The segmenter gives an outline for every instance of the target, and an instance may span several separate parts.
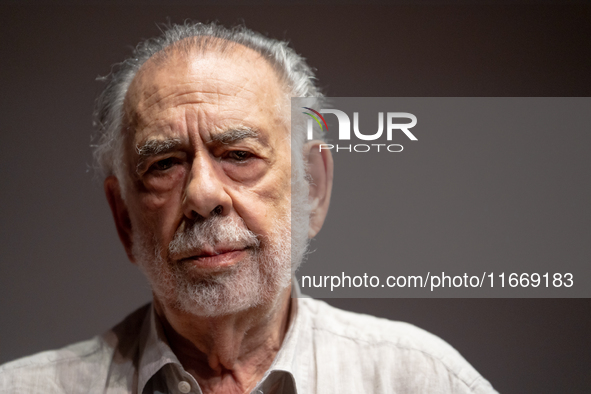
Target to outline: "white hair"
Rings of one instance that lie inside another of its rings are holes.
[[[139,43],[134,50],[131,57],[113,66],[112,73],[99,79],[107,82],[107,86],[96,100],[93,125],[97,128],[93,146],[96,172],[103,178],[114,174],[122,183],[125,190],[126,170],[124,160],[124,135],[122,130],[125,126],[124,111],[124,101],[130,85],[142,65],[156,54],[165,58],[173,51],[202,52],[210,49],[222,52],[237,44],[253,49],[269,62],[285,86],[289,97],[316,97],[320,99],[324,97],[315,83],[313,70],[306,64],[305,59],[296,53],[286,42],[273,39],[248,29],[243,26],[238,26],[230,29],[214,23],[207,24],[187,22],[181,25],[174,24],[166,27],[161,36],[145,40]],[[292,154],[301,155],[304,139],[297,136],[294,140],[296,146],[292,146]],[[278,103],[277,107],[289,111],[290,106]],[[320,140],[323,135],[316,135]]]

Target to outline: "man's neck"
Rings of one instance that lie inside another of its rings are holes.
[[[268,369],[280,348],[289,325],[291,305],[290,288],[287,288],[275,302],[269,305],[263,305],[232,315],[217,317],[200,317],[169,308],[155,298],[154,305],[171,348],[187,372],[191,373],[199,383],[204,393],[222,392],[227,393],[236,393],[250,392]]]

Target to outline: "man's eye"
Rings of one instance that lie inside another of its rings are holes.
[[[166,158],[155,163],[151,166],[151,170],[162,171],[164,171],[172,167],[176,162],[174,158]]]
[[[237,161],[245,161],[253,156],[250,152],[242,151],[230,151],[227,156],[230,159]]]

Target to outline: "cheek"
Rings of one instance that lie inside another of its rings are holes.
[[[162,194],[148,193],[142,193],[140,200],[141,210],[147,215],[151,216],[166,208],[168,206],[171,199],[171,193]]]
[[[173,179],[183,177],[171,177],[167,179],[158,179],[157,183],[161,186],[166,182],[166,187],[153,187],[154,183],[149,184],[150,187],[144,187],[138,194],[136,214],[145,231],[147,231],[158,239],[169,240],[173,236],[178,224],[179,215],[182,214],[181,206],[183,193],[183,182],[179,179]]]
[[[290,178],[279,176],[264,184],[260,184],[253,188],[244,187],[235,191],[233,198],[234,204],[234,208],[238,214],[243,219],[250,230],[258,234],[268,235],[277,221],[285,219],[285,215],[289,215],[291,207],[290,202]]]
[[[166,208],[169,205],[178,204],[182,194],[188,170],[183,166],[176,166],[165,173],[156,175],[146,175],[137,185],[140,203],[143,210],[150,214]]]
[[[268,169],[268,167],[264,161],[260,159],[253,159],[248,162],[242,163],[221,162],[222,169],[225,175],[233,181],[248,185],[253,183],[265,176]]]
[[[178,189],[178,187],[183,185],[186,179],[187,174],[189,170],[188,165],[176,165],[164,172],[160,173],[157,172],[146,174],[142,180],[141,188],[142,192],[151,194],[157,196],[163,196]]]

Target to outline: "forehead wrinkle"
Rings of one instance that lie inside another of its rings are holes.
[[[235,86],[237,90],[228,95],[235,95],[245,90],[252,92],[252,90],[242,86],[244,82],[250,83],[255,79],[250,75],[245,79],[235,81],[224,78],[215,77],[215,72],[211,71],[207,73],[207,67],[204,71],[203,66],[198,67],[202,62],[203,58],[199,59],[180,59],[180,62],[175,62],[176,59],[172,58],[164,64],[158,65],[150,65],[138,74],[135,88],[143,88],[145,94],[147,89],[145,89],[146,85],[155,89],[154,93],[152,93],[140,100],[148,102],[162,90],[158,85],[152,82],[161,74],[166,77],[164,84],[169,84],[165,88],[177,89],[186,85],[205,85],[198,88],[205,93],[213,86],[215,90],[220,88],[220,85]],[[176,73],[170,73],[170,69],[179,67],[183,68],[186,72]],[[194,79],[187,82],[182,82],[178,79]],[[152,77],[146,82],[147,76]],[[241,61],[246,60],[241,57]],[[163,98],[157,98],[158,101]]]
[[[239,123],[250,113],[240,108],[228,108],[220,107],[220,103],[216,100],[208,101],[184,102],[178,105],[165,108],[156,113],[152,112],[147,117],[140,117],[144,124],[136,123],[135,132],[136,137],[141,134],[148,135],[155,133],[165,133],[169,132],[175,134],[191,129],[195,126],[199,129],[214,130],[219,127],[231,129],[250,128]],[[187,117],[189,113],[198,113],[197,118],[207,123],[201,126],[197,126],[196,120],[189,120]],[[217,110],[212,111],[207,108],[213,105]],[[199,104],[198,108],[194,107],[195,104]],[[181,112],[185,115],[178,116]],[[227,123],[232,121],[234,125]]]
[[[160,82],[156,84],[152,81],[157,79],[158,74],[162,73],[165,77],[170,76],[168,68],[159,68],[154,76],[149,70],[139,76],[139,79],[130,90],[126,99],[126,116],[130,125],[137,126],[147,119],[155,115],[149,110],[155,107],[166,109],[188,104],[220,103],[226,98],[248,100],[240,93],[247,92],[251,95],[257,95],[252,89],[248,89],[241,84],[219,78],[210,78],[185,82],[174,81],[172,85]],[[144,81],[151,75],[150,82]],[[188,95],[190,99],[183,99]],[[229,93],[224,92],[225,88]],[[154,91],[148,94],[150,90]]]
[[[256,114],[274,114],[274,94],[281,94],[284,87],[275,75],[275,71],[261,55],[239,46],[220,58],[216,51],[209,51],[197,56],[190,52],[180,57],[174,54],[157,62],[148,61],[138,75],[130,95],[129,105],[130,114],[128,126],[135,126],[135,131],[145,135],[152,134],[151,128],[159,131],[162,127],[158,123],[162,122],[162,126],[175,129],[180,125],[175,125],[175,111],[185,111],[182,107],[194,105],[206,111],[206,135],[212,135],[207,130],[223,129],[224,125],[229,129],[249,125],[239,124]],[[221,74],[216,71],[227,69],[243,69],[249,72],[226,73]],[[279,83],[268,86],[269,77]],[[246,104],[230,105],[229,101],[241,102]],[[217,108],[211,112],[206,108],[210,106]],[[214,68],[207,68],[208,63]],[[179,131],[185,128],[181,125]],[[253,65],[256,69],[250,70]],[[253,96],[256,101],[252,102]]]
[[[178,93],[171,88],[173,91],[166,96],[160,98],[152,103],[144,102],[139,104],[137,110],[132,112],[131,118],[135,120],[134,125],[139,126],[144,123],[143,128],[149,127],[153,123],[159,120],[161,114],[184,106],[197,105],[216,105],[219,109],[229,110],[219,106],[223,105],[224,98],[232,100],[247,100],[247,97],[239,97],[234,94],[229,94],[218,90],[214,91],[196,91]],[[160,110],[154,111],[149,110],[155,107]]]
[[[253,91],[246,88],[259,80],[268,78],[270,72],[276,81],[280,82],[275,70],[261,54],[243,45],[235,45],[228,51],[224,53],[219,53],[219,48],[213,47],[204,52],[189,51],[185,53],[173,45],[164,53],[156,54],[143,65],[134,79],[132,90],[140,90],[136,96],[140,96],[136,102],[151,100],[153,96],[158,95],[160,89],[158,85],[163,84],[171,84],[179,87],[197,82],[206,85],[215,85],[214,90],[219,90],[220,84],[227,85],[235,85],[238,89],[231,94],[241,94],[244,90]],[[221,78],[216,75],[218,68],[226,68],[230,67],[236,70],[247,69],[256,65],[257,71],[253,74],[252,69],[247,73],[233,73],[229,75],[241,75],[237,78]],[[156,88],[155,92],[142,99],[141,95],[146,93],[150,88]],[[156,79],[161,84],[153,84]],[[187,79],[196,79],[187,83]],[[157,98],[158,102],[163,98]]]
[[[200,85],[200,83],[192,81],[180,84],[176,84],[173,86],[167,86],[159,89],[144,99],[140,101],[142,109],[156,105],[163,101],[194,94],[197,95],[212,95],[233,97],[244,90],[253,93],[252,90],[241,87],[238,92],[226,93],[219,90],[223,87],[215,84],[215,89],[206,89],[199,87],[195,90],[185,91],[179,92],[179,87],[183,87],[193,85]],[[225,83],[227,85],[240,86],[238,85]],[[170,93],[165,91],[170,89]],[[164,96],[161,92],[164,91]]]
[[[160,140],[168,138],[171,135],[178,135],[184,128],[183,122],[175,118],[169,109],[166,109],[161,111],[154,116],[151,116],[151,119],[143,119],[145,124],[136,123],[133,132],[133,138],[140,144],[142,140],[158,139]]]

